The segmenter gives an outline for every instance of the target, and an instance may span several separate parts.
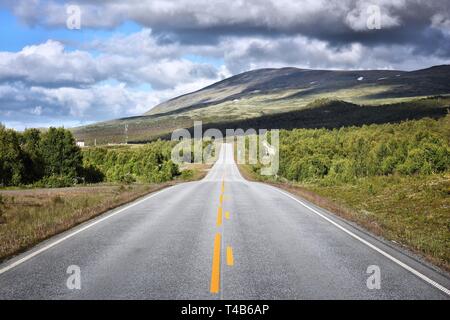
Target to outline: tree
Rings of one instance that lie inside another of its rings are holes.
[[[18,185],[22,183],[23,176],[24,174],[23,153],[20,146],[19,134],[15,131],[10,129],[6,129],[3,125],[0,125],[0,184],[8,186],[9,185]]]
[[[25,181],[28,182],[33,182],[39,180],[43,177],[44,173],[44,162],[42,156],[40,147],[41,137],[41,132],[37,129],[28,129],[23,132],[21,139],[21,143],[22,149],[24,153],[24,162],[26,174]]]
[[[46,176],[64,176],[73,178],[77,176],[82,166],[82,157],[80,149],[76,144],[71,132],[63,128],[55,128],[51,127],[47,132],[43,133],[40,143],[40,148],[44,164],[44,171]]]

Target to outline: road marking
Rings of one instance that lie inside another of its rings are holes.
[[[111,213],[104,217],[94,221],[79,229],[72,232],[65,236],[46,245],[38,250],[34,251],[27,255],[1,269],[0,270],[0,275],[7,271],[23,263],[45,251],[70,238],[85,230],[86,230],[118,214],[147,200],[159,194],[175,187],[174,185],[170,187],[153,193],[138,201],[130,204],[117,211]]]
[[[227,264],[228,266],[232,266],[234,265],[234,261],[232,248],[231,246],[227,246],[226,255],[227,260]]]
[[[221,206],[222,204],[224,199],[223,194],[222,192],[220,195],[219,202]]]
[[[226,211],[225,213],[225,217],[228,221],[230,216],[230,215],[229,211]]]
[[[346,233],[384,256],[405,269],[418,277],[436,288],[450,296],[450,290],[433,280],[399,260],[389,254],[376,246],[360,237],[324,215],[307,204],[291,195],[282,191],[275,187],[269,186],[270,187],[299,203],[332,224]]]
[[[220,271],[221,239],[221,235],[220,233],[216,233],[214,241],[213,257],[212,264],[211,280],[210,287],[210,292],[213,293],[218,293],[220,288]]]
[[[222,223],[222,207],[220,206],[218,207],[217,220],[217,226],[220,226]]]

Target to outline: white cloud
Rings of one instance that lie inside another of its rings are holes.
[[[92,84],[99,80],[101,77],[92,58],[89,53],[82,51],[65,52],[62,44],[55,41],[50,40],[40,45],[27,46],[17,53],[9,52],[0,52],[0,81],[13,81],[18,80],[30,83],[47,84],[52,85],[60,83],[83,84]]]
[[[218,68],[206,63],[193,62],[180,56],[172,45],[158,47],[149,30],[145,29],[131,35],[111,38],[102,45],[94,42],[86,46],[90,48],[95,48],[101,53],[95,56],[84,50],[66,51],[62,43],[50,40],[38,45],[27,46],[18,52],[0,52],[0,109],[2,109],[2,121],[20,118],[35,121],[48,121],[48,117],[63,119],[78,119],[84,121],[95,121],[133,115],[142,114],[158,103],[175,96],[199,89],[229,75],[224,67]],[[142,89],[143,84],[148,84],[151,89]]]
[[[199,79],[216,79],[217,71],[213,66],[203,63],[196,63],[169,53],[180,50],[180,46],[157,46],[149,30],[144,29],[140,32],[121,38],[112,38],[102,46],[95,43],[89,47],[97,47],[102,53],[97,57],[93,57],[88,51],[66,51],[60,42],[49,40],[43,44],[27,46],[17,53],[9,52],[0,52],[0,81],[21,81],[32,84],[51,86],[79,86],[92,85],[110,79],[133,84],[149,83],[157,89],[171,88],[180,83],[195,81]]]

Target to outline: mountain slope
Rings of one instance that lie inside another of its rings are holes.
[[[297,91],[280,98],[283,99],[292,99],[305,97],[348,89],[355,90],[353,97],[361,99],[365,95],[357,95],[358,88],[373,89],[374,93],[371,98],[376,99],[428,95],[432,95],[449,93],[450,66],[446,65],[410,72],[386,70],[347,71],[311,70],[292,68],[270,69],[261,69],[247,72],[234,76],[192,93],[180,96],[162,103],[149,110],[145,115],[163,114],[169,112],[200,108],[236,100],[253,95],[259,96],[279,94],[292,90]]]
[[[280,120],[285,116],[289,119],[292,113],[317,107],[315,100],[339,100],[365,107],[384,105],[393,105],[393,109],[383,108],[383,112],[398,111],[397,106],[401,106],[402,113],[397,115],[388,121],[399,121],[412,117],[411,112],[407,111],[403,102],[416,101],[427,97],[439,95],[450,95],[450,64],[410,72],[387,70],[335,71],[331,70],[311,70],[292,68],[270,69],[262,69],[246,72],[223,80],[197,91],[171,99],[156,106],[142,116],[126,118],[98,123],[73,129],[74,135],[79,139],[84,139],[89,145],[96,138],[98,143],[118,143],[125,142],[128,135],[128,141],[146,141],[166,135],[178,128],[190,128],[195,120],[201,120],[210,127],[220,123],[237,124],[251,119],[278,114],[277,123],[289,123]],[[423,116],[435,116],[444,112],[449,104],[447,98],[435,100],[431,105],[434,111],[430,111],[430,100],[418,104],[425,109],[417,113]],[[353,119],[355,124],[377,122],[383,121],[375,114],[382,109],[368,110],[370,118]],[[315,127],[320,127],[320,113],[315,113],[319,118],[312,121]],[[299,126],[309,126],[307,121],[299,121]],[[367,117],[366,112],[356,113],[361,117]],[[127,136],[123,129],[128,125]],[[343,121],[347,125],[352,125],[347,121]],[[390,117],[384,117],[385,121]]]

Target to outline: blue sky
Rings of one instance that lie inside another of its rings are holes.
[[[369,29],[367,21],[374,18],[368,10],[368,2],[360,0],[262,0],[258,1],[172,0],[163,2],[148,0],[115,0],[103,1],[87,0],[66,2],[59,0],[0,0],[0,122],[14,128],[57,126],[75,126],[104,120],[141,114],[163,101],[198,89],[235,74],[257,68],[290,66],[315,69],[388,69],[413,70],[450,62],[450,3],[444,0],[428,1],[423,0],[395,1],[374,0],[379,28]],[[80,11],[81,30],[71,30],[66,27],[68,4],[76,5]]]
[[[131,21],[126,21],[117,27],[110,29],[104,29],[84,28],[71,30],[64,26],[49,27],[37,25],[32,27],[21,21],[8,10],[4,9],[0,11],[1,31],[0,36],[0,50],[5,51],[20,51],[24,46],[43,43],[49,39],[57,40],[67,45],[65,49],[70,50],[74,49],[77,45],[97,39],[106,39],[117,33],[128,34],[140,31],[142,27]]]

